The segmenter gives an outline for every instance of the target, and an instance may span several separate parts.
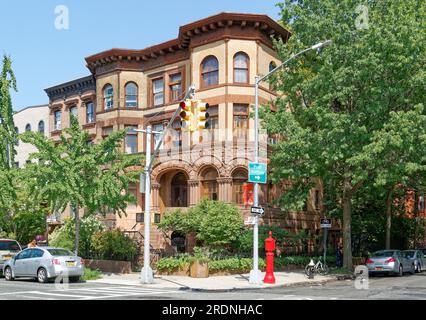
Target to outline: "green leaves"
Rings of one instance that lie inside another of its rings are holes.
[[[65,129],[61,137],[61,143],[57,145],[52,141],[36,133],[29,132],[22,135],[22,141],[32,144],[39,150],[30,157],[38,162],[28,166],[27,173],[32,183],[33,191],[45,194],[48,198],[52,210],[62,211],[68,204],[77,203],[83,208],[88,215],[98,213],[124,213],[128,203],[135,201],[134,196],[124,191],[128,189],[129,183],[136,183],[142,164],[142,156],[127,156],[119,150],[125,136],[124,130],[113,133],[97,144],[90,144],[88,133],[80,129],[77,119],[72,115],[70,128]]]

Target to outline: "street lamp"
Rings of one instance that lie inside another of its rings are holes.
[[[255,148],[255,163],[259,163],[259,84],[292,60],[303,54],[308,51],[313,50],[317,50],[324,46],[331,44],[333,42],[330,40],[326,40],[326,41],[318,43],[295,54],[278,66],[272,70],[267,74],[263,76],[256,75],[255,78]],[[258,252],[258,222],[259,216],[255,214],[254,228],[253,233],[254,237],[253,252],[253,268],[250,273],[250,277],[249,280],[250,284],[254,284],[257,285],[261,284],[261,274],[258,265],[258,261],[259,257]],[[257,207],[259,206],[259,184],[255,182],[254,187],[254,206]]]
[[[150,212],[151,208],[151,173],[153,165],[153,161],[160,148],[166,133],[172,125],[175,119],[179,114],[181,110],[181,105],[175,111],[166,128],[162,132],[152,131],[152,126],[147,126],[146,130],[144,129],[132,129],[129,131],[146,133],[146,156],[144,174],[141,174],[141,180],[144,179],[145,185],[145,200],[144,223],[144,265],[141,271],[141,282],[145,284],[149,284],[153,283],[153,272],[150,266],[150,221],[151,216]],[[184,99],[192,98],[195,94],[195,85],[191,85],[188,89]],[[152,134],[160,134],[159,138],[154,146],[154,150],[151,155],[151,148]]]

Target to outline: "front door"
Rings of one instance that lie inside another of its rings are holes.
[[[29,249],[21,252],[21,253],[16,256],[14,264],[14,276],[23,276],[28,275],[26,265],[27,267],[28,260],[31,254],[31,249]]]
[[[188,205],[188,193],[187,180],[186,176],[182,173],[178,173],[172,180],[171,185],[171,207],[187,207]]]

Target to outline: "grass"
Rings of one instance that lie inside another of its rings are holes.
[[[336,274],[340,275],[349,274],[353,274],[353,272],[346,268],[340,268],[334,267],[330,267],[329,272],[329,274]]]
[[[81,278],[81,280],[85,281],[90,280],[94,280],[101,279],[102,277],[102,273],[101,271],[97,269],[95,270],[85,267],[84,274]]]

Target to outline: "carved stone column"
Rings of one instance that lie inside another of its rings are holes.
[[[194,206],[198,203],[200,199],[199,190],[199,180],[188,180],[189,194],[189,205],[190,207]]]
[[[223,177],[217,179],[219,191],[219,200],[221,201],[228,202],[228,203],[232,202],[232,178],[230,177]]]
[[[159,212],[159,193],[161,185],[161,184],[157,182],[153,182],[152,185],[151,200],[152,212]]]

